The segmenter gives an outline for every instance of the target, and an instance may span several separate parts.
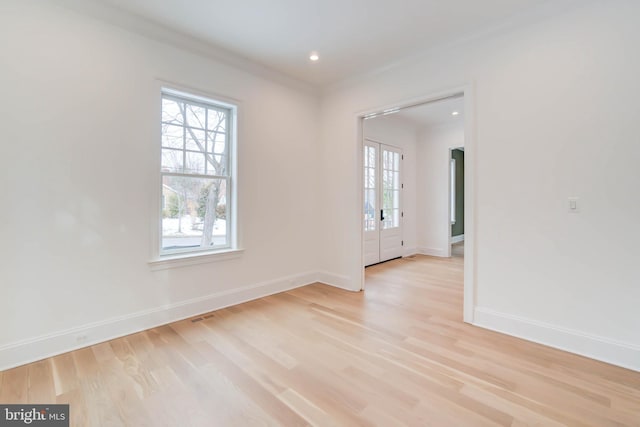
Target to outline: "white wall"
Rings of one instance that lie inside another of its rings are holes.
[[[363,133],[366,138],[402,149],[404,157],[402,174],[404,186],[402,194],[402,204],[404,213],[403,224],[404,256],[416,254],[416,146],[417,130],[415,125],[407,121],[397,119],[393,116],[381,116],[371,119],[365,120],[363,126]]]
[[[464,127],[462,122],[455,125],[444,125],[428,127],[419,131],[417,141],[417,218],[417,251],[422,254],[443,257],[450,256],[449,249],[450,223],[449,207],[450,201],[450,149],[464,147]]]
[[[640,176],[640,123],[637,119],[640,30],[640,3],[631,0],[591,1],[469,43],[438,50],[336,88],[325,96],[319,110],[315,96],[58,8],[48,2],[5,0],[0,5],[0,77],[3,99],[0,109],[3,148],[0,270],[0,369],[57,352],[311,281],[318,278],[355,290],[360,289],[360,221],[357,113],[470,83],[474,86],[475,130],[476,162],[474,216],[476,235],[476,323],[640,370],[640,272],[637,268],[640,207],[636,189]],[[238,260],[153,272],[149,270],[152,202],[158,179],[152,172],[159,97],[157,77],[242,101],[239,186],[240,224],[246,253]],[[581,214],[567,214],[568,196],[580,196]],[[506,161],[516,152],[527,161]],[[77,334],[88,335],[82,344],[74,341]]]
[[[637,267],[640,232],[640,200],[636,189],[640,178],[640,123],[638,116],[640,57],[639,1],[587,1],[498,33],[416,58],[336,88],[323,99],[322,138],[325,186],[322,216],[332,233],[325,233],[324,269],[343,279],[342,286],[359,290],[362,274],[359,264],[358,203],[357,113],[472,83],[475,93],[472,111],[464,112],[475,120],[475,157],[464,160],[475,162],[475,215],[465,221],[475,225],[477,269],[473,274],[477,289],[475,323],[640,370],[640,271]],[[580,196],[581,214],[567,213],[567,197]],[[512,162],[514,152],[523,161]]]
[[[318,181],[318,97],[278,84],[209,59],[192,54],[54,6],[52,2],[3,0],[0,4],[0,64],[2,148],[0,230],[2,241],[0,248],[0,369],[72,348],[316,280],[320,249]],[[245,254],[239,259],[154,272],[150,271],[153,195],[158,189],[156,135],[159,117],[159,78],[240,101],[239,180],[239,222]],[[81,343],[75,341],[78,334],[87,336]]]

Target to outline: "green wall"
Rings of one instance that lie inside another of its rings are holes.
[[[464,235],[464,151],[456,149],[452,150],[452,158],[456,160],[456,223],[452,225],[452,236]]]

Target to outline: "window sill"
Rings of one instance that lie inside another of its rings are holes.
[[[162,256],[148,262],[151,270],[155,271],[181,267],[200,264],[230,260],[240,258],[244,252],[244,249],[225,249],[219,251],[170,255]]]

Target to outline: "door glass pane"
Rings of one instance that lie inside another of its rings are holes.
[[[366,183],[365,182],[366,187],[371,189],[375,189],[375,169],[373,168],[367,168],[367,172]]]
[[[364,217],[365,231],[372,231],[376,230],[376,220],[375,197],[375,190],[371,189],[365,190],[365,204]]]
[[[377,192],[376,187],[376,148],[371,146],[364,146],[364,175],[363,179],[364,189],[364,205],[363,209],[364,217],[363,219],[364,231],[375,231],[377,228],[376,211],[377,213],[376,196]]]
[[[382,149],[383,160],[382,181],[382,189],[383,197],[382,204],[384,220],[382,222],[382,229],[388,229],[400,226],[400,191],[401,187],[400,178],[400,153]]]

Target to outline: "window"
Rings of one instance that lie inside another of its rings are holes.
[[[236,106],[167,89],[162,89],[161,151],[161,224],[160,255],[231,249],[235,246],[233,201],[234,171],[234,147],[236,115]]]

